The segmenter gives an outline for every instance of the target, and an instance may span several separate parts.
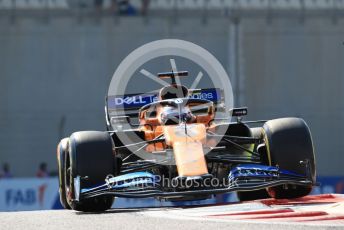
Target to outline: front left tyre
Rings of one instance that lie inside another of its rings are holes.
[[[113,152],[113,145],[111,136],[106,132],[88,131],[79,132],[73,133],[69,139],[69,149],[65,162],[65,184],[66,200],[69,206],[74,210],[88,212],[99,212],[107,210],[112,206],[114,199],[112,196],[103,195],[86,199],[76,200],[76,193],[74,185],[74,180],[78,175],[80,178],[80,188],[91,188],[105,183],[105,178],[109,175],[114,175],[116,174]]]
[[[270,165],[274,166],[278,165],[282,169],[287,170],[302,175],[308,175],[310,180],[315,184],[316,178],[316,173],[314,149],[310,130],[305,121],[299,118],[281,118],[268,121],[264,124],[264,130],[263,134]],[[307,186],[286,184],[286,185],[277,186],[268,188],[268,192],[271,197],[278,199],[289,199],[302,197],[311,193],[312,189],[312,185]]]

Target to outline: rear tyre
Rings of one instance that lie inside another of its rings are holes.
[[[66,199],[65,182],[65,170],[64,166],[66,157],[68,153],[68,150],[69,138],[65,138],[61,140],[57,147],[57,160],[58,168],[59,188],[59,196],[61,204],[65,209],[71,209]]]
[[[75,200],[74,178],[80,175],[80,188],[90,188],[105,183],[106,176],[110,174],[114,176],[116,171],[115,168],[114,159],[112,149],[112,140],[110,135],[106,132],[90,131],[84,131],[82,132],[77,132],[72,134],[70,138],[69,151],[68,157],[66,157],[65,165],[66,199],[70,207],[74,210],[88,212],[98,212],[107,210],[112,206],[114,199],[112,196],[99,196],[79,201]]]
[[[269,165],[275,166],[277,165],[282,169],[287,170],[303,175],[307,174],[305,165],[300,164],[300,161],[308,160],[309,162],[311,178],[314,184],[316,174],[315,165],[315,161],[313,145],[310,131],[306,123],[301,118],[283,118],[279,119],[271,120],[265,123],[263,127],[264,131],[263,134],[268,157]],[[268,188],[267,190],[270,196],[277,199],[288,198],[296,198],[308,195],[312,191],[312,186],[288,185],[279,186]]]
[[[270,197],[266,189],[259,189],[261,190],[249,191],[241,192],[237,192],[237,196],[240,202],[241,201],[248,201],[261,199],[265,199],[270,198]],[[255,128],[250,128],[251,133],[251,137],[257,138],[261,138],[263,133],[262,130],[264,130],[260,127],[253,127]],[[255,150],[257,147],[258,146],[255,146]],[[263,155],[262,153],[261,155]]]

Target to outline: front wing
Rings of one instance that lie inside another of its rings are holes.
[[[315,185],[307,171],[307,165],[305,175],[296,174],[296,173],[281,169],[277,167],[253,164],[241,164],[231,170],[228,176],[228,183],[224,186],[213,186],[195,189],[190,188],[185,190],[166,191],[161,185],[159,176],[146,172],[136,172],[118,176],[116,177],[108,177],[103,185],[91,188],[80,188],[80,177],[74,178],[75,182],[76,200],[81,200],[97,196],[110,195],[118,197],[135,198],[145,198],[149,197],[164,198],[171,198],[196,195],[208,195],[238,191],[250,191],[257,190],[269,187],[288,184],[289,185],[294,185],[311,186]],[[196,178],[186,178],[192,180]]]

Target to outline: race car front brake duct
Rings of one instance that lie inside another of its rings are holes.
[[[168,191],[162,186],[162,182],[160,176],[145,172],[136,172],[114,177],[107,178],[105,184],[91,188],[84,188],[76,187],[74,191],[79,191],[80,196],[78,198],[80,200],[103,195],[110,195],[118,197],[135,198],[143,198],[152,197],[161,198],[178,197],[194,195],[207,195],[232,192],[237,191],[248,191],[257,190],[269,187],[281,185],[294,185],[311,186],[316,185],[306,171],[304,175],[297,174],[277,167],[254,164],[242,164],[232,169],[229,174],[226,183],[219,186],[204,186],[203,183],[201,188],[195,189],[193,187],[188,190],[184,190]],[[216,184],[209,181],[208,185]],[[76,180],[80,180],[80,176],[74,179]],[[80,185],[80,183],[75,183],[76,185]],[[188,178],[192,180],[192,177]]]

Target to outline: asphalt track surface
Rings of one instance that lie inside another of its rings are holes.
[[[233,203],[218,205],[209,205],[194,207],[170,207],[146,208],[114,209],[101,213],[85,213],[68,210],[35,211],[19,212],[0,212],[0,230],[5,229],[24,230],[39,229],[81,229],[85,230],[102,229],[118,229],[122,230],[145,229],[153,230],[158,229],[190,230],[217,229],[257,229],[262,230],[277,229],[281,230],[288,229],[298,230],[299,229],[344,229],[344,195],[326,195],[310,196],[302,198],[290,200],[278,200],[270,199],[239,203]]]
[[[313,224],[293,223],[259,223],[252,221],[241,221],[233,220],[229,221],[208,219],[209,218],[179,218],[171,216],[167,217],[145,215],[146,212],[160,212],[161,209],[142,210],[130,209],[115,209],[101,214],[81,213],[67,210],[45,211],[15,212],[0,213],[0,229],[15,229],[19,230],[30,229],[86,229],[119,229],[123,230],[146,229],[152,230],[159,229],[172,229],[179,230],[186,229],[190,230],[211,229],[258,229],[262,230],[277,229],[281,230],[286,229],[344,229],[344,225]]]

